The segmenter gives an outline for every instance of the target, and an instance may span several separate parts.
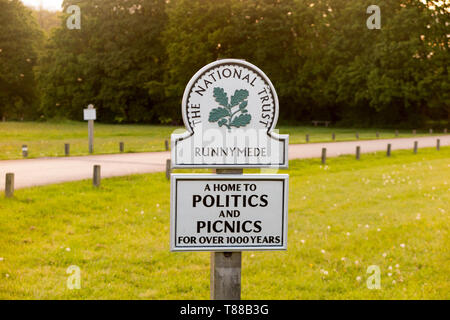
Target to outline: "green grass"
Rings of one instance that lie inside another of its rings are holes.
[[[38,122],[0,122],[0,159],[17,159],[22,158],[22,144],[27,145],[29,150],[29,158],[44,157],[64,156],[64,143],[70,143],[70,154],[73,156],[88,155],[88,137],[87,122],[40,123]],[[112,125],[95,123],[94,128],[94,154],[104,154],[119,153],[119,142],[124,142],[125,146],[125,152],[140,152],[165,151],[165,140],[170,138],[171,133],[177,128],[172,126],[140,125]]]
[[[0,122],[0,160],[22,158],[22,145],[27,145],[29,150],[29,158],[64,156],[64,143],[70,143],[70,156],[88,155],[88,143],[87,122],[79,122],[65,121],[60,123],[44,122]],[[119,152],[119,142],[125,142],[125,152],[148,152],[165,150],[165,140],[170,138],[171,132],[182,127],[149,125],[112,125],[95,123],[94,154],[110,154]],[[319,142],[332,141],[332,132],[336,134],[336,141],[355,140],[355,133],[359,131],[360,139],[376,139],[376,131],[380,132],[380,138],[395,138],[394,130],[356,129],[292,126],[280,126],[280,133],[290,134],[290,144],[305,143],[306,134],[310,134],[310,142]],[[399,131],[399,137],[405,137],[412,136],[412,131]],[[418,131],[416,135],[430,135],[424,131]]]
[[[420,149],[416,156],[410,151],[395,151],[390,159],[383,152],[363,155],[359,162],[350,156],[329,159],[326,166],[320,165],[320,160],[297,160],[290,163],[290,182],[288,250],[279,252],[243,252],[242,299],[448,299],[450,290],[449,216],[450,190],[450,147],[444,147],[439,152],[434,149]],[[93,188],[90,181],[85,181],[18,190],[13,199],[0,199],[0,299],[209,299],[209,253],[170,253],[169,248],[169,184],[163,173],[104,179],[100,189]],[[381,290],[369,290],[366,285],[366,270],[369,265],[378,265],[381,270]],[[81,290],[68,290],[66,270],[71,264],[81,268]]]

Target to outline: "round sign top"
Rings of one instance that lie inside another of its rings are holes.
[[[234,129],[264,129],[269,133],[276,125],[278,119],[279,107],[277,94],[269,78],[256,66],[243,60],[233,59],[226,59],[216,61],[205,66],[192,77],[185,90],[182,102],[182,113],[185,126],[191,133],[195,131],[196,126],[201,125],[203,130],[208,129],[221,129],[230,131]]]

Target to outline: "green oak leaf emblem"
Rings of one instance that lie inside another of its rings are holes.
[[[242,89],[236,90],[233,96],[229,99],[223,88],[215,87],[213,93],[216,102],[222,107],[212,109],[209,115],[209,122],[213,123],[217,121],[219,127],[226,126],[229,130],[233,127],[239,128],[244,127],[250,123],[252,118],[247,109],[248,103],[247,99],[249,95],[248,90]]]

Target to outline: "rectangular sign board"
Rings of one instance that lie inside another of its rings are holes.
[[[271,250],[287,250],[287,240],[288,175],[276,174],[217,175],[213,174],[171,174],[171,251],[248,251]]]
[[[84,109],[84,119],[85,121],[90,120],[96,120],[96,109]]]

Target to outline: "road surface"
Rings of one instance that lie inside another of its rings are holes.
[[[92,179],[93,166],[97,164],[101,165],[101,174],[103,178],[165,171],[165,162],[170,156],[169,152],[153,152],[149,153],[137,153],[58,158],[45,158],[21,160],[12,160],[0,161],[0,191],[5,189],[5,175],[10,172],[15,173],[15,189],[87,179]],[[450,134],[440,136],[369,140],[342,142],[314,143],[289,146],[289,159],[321,158],[322,148],[327,148],[327,157],[333,157],[346,154],[354,154],[357,145],[361,147],[361,153],[367,153],[386,150],[388,142],[392,145],[392,150],[405,149],[412,149],[415,141],[419,141],[419,148],[436,146],[436,140],[440,138],[441,146],[450,146]]]

